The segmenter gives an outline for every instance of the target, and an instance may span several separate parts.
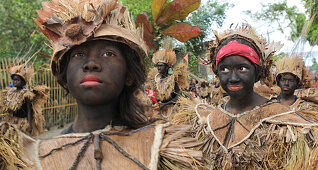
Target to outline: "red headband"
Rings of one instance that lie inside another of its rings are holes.
[[[250,47],[246,45],[238,43],[236,40],[233,40],[219,50],[216,57],[216,66],[218,66],[218,63],[225,57],[233,55],[237,55],[245,57],[251,61],[253,63],[257,65],[260,65],[259,61],[259,57],[257,53]]]

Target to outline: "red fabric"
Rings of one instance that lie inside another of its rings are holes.
[[[224,58],[228,56],[235,55],[237,55],[245,57],[251,61],[253,63],[257,65],[260,65],[259,61],[259,57],[255,51],[250,47],[246,45],[238,43],[236,40],[233,40],[219,50],[216,57],[216,66],[218,66],[218,63]]]
[[[318,88],[318,79],[314,87],[314,88]]]
[[[154,103],[157,103],[157,101],[155,97],[156,97],[156,93],[151,89],[149,90],[148,91],[148,95]]]

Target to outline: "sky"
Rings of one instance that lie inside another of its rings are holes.
[[[285,32],[283,33],[277,29],[277,25],[274,24],[270,26],[266,22],[262,21],[257,21],[253,20],[250,16],[244,13],[243,11],[250,10],[254,13],[263,9],[261,3],[265,4],[277,2],[279,1],[275,0],[265,0],[267,1],[261,0],[217,0],[221,3],[227,2],[234,5],[233,7],[226,11],[226,15],[227,15],[222,27],[221,29],[216,26],[211,29],[216,29],[222,31],[228,28],[233,23],[235,24],[240,23],[244,23],[246,22],[253,26],[259,34],[261,34],[272,41],[281,41],[284,45],[280,52],[286,52],[286,53],[290,52],[294,44],[292,41],[288,40],[290,32],[289,28],[283,31]],[[300,0],[288,0],[286,4],[290,7],[294,5],[298,7],[299,12],[305,12],[303,5]],[[312,47],[307,43],[304,47],[304,52],[318,51],[318,46]],[[309,66],[313,63],[311,62],[312,58],[304,59],[307,66]],[[203,5],[208,0],[202,0]],[[318,55],[313,56],[318,59]],[[269,35],[266,33],[269,32]]]

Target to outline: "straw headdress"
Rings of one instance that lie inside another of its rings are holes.
[[[118,0],[53,0],[48,2],[42,2],[43,9],[38,11],[39,18],[35,20],[40,29],[47,38],[51,40],[53,51],[52,61],[51,65],[53,74],[56,75],[61,72],[61,63],[62,59],[68,50],[70,50],[73,46],[81,44],[87,41],[101,39],[124,43],[137,52],[140,57],[144,57],[142,51],[146,54],[148,53],[147,45],[143,40],[142,27],[136,27],[126,8],[119,4]],[[62,81],[60,85],[65,86]]]
[[[171,39],[167,38],[163,40],[163,42],[162,49],[157,51],[154,55],[152,59],[152,61],[154,64],[158,64],[160,62],[167,64],[171,67],[172,66],[176,63],[176,55],[174,51],[173,50],[173,43]]]
[[[311,86],[310,85],[311,77],[301,57],[297,56],[293,56],[291,57],[287,56],[280,59],[275,62],[275,82],[278,83],[283,73],[290,73],[296,76],[299,81],[299,88],[303,88]]]
[[[21,65],[14,66],[10,68],[9,67],[9,72],[11,76],[12,79],[14,75],[18,75],[19,76],[27,83],[33,75],[34,72],[32,68],[27,67],[25,64],[21,64]]]
[[[259,55],[260,59],[260,69],[261,73],[260,74],[260,78],[262,82],[272,82],[272,80],[268,80],[270,74],[270,70],[272,62],[271,58],[275,52],[281,49],[283,45],[279,42],[277,43],[273,42],[269,43],[263,37],[259,36],[256,32],[250,25],[246,24],[242,24],[241,26],[237,26],[237,27],[233,29],[231,28],[227,30],[222,33],[218,33],[218,32],[214,30],[213,32],[215,36],[215,40],[211,41],[209,44],[208,51],[207,55],[208,59],[205,64],[211,63],[213,71],[217,74],[216,59],[216,55],[218,51],[222,46],[221,46],[223,42],[227,40],[236,38],[243,39],[251,43],[254,48]]]

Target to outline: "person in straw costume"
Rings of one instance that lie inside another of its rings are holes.
[[[275,62],[275,71],[276,77],[275,81],[281,90],[280,96],[279,94],[276,99],[282,104],[300,112],[303,112],[303,114],[308,113],[314,116],[318,114],[318,101],[317,99],[318,95],[318,91],[313,88],[309,89],[304,89],[310,87],[310,83],[311,79],[310,72],[307,70],[303,60],[299,56],[295,56],[289,57],[287,56],[280,59]],[[300,89],[303,91],[298,91],[295,96],[295,89]],[[303,93],[307,92],[307,94]]]
[[[269,44],[261,37],[257,35],[252,27],[244,23],[242,26],[227,30],[220,35],[214,30],[215,40],[211,42],[209,49],[209,55],[213,70],[219,78],[222,87],[230,97],[229,101],[216,107],[204,104],[193,105],[186,103],[179,102],[180,106],[172,122],[177,124],[186,121],[192,123],[196,132],[196,136],[204,143],[202,148],[208,169],[313,169],[317,168],[318,152],[317,144],[318,126],[317,120],[309,121],[302,115],[294,112],[277,102],[269,100],[259,95],[253,91],[254,83],[260,80],[270,82],[269,78],[271,63],[271,57],[275,52],[281,48],[281,45],[273,42]]]
[[[40,134],[44,132],[43,124],[45,120],[42,114],[42,105],[45,103],[49,93],[49,87],[42,85],[36,86],[29,89],[24,87],[33,75],[33,71],[32,67],[28,67],[26,63],[14,66],[9,68],[9,72],[13,81],[13,87],[8,87],[1,91],[0,96],[0,112],[5,114],[3,121],[8,122],[15,125],[22,131],[30,135],[35,136]],[[32,58],[30,57],[28,61]]]
[[[211,94],[213,90],[212,84],[210,87],[210,85],[206,80],[202,79],[199,81],[200,85],[197,89],[198,94],[200,97],[201,101],[205,103],[210,103],[211,105],[212,101],[211,98]]]
[[[163,41],[162,49],[158,50],[153,56],[152,61],[156,66],[156,68],[151,69],[148,75],[148,80],[150,85],[157,95],[159,102],[159,117],[169,120],[173,115],[174,110],[173,108],[175,103],[180,95],[182,90],[186,89],[188,86],[186,65],[182,62],[176,65],[176,66],[173,70],[173,74],[169,74],[169,69],[172,70],[172,68],[176,63],[176,55],[173,49],[173,43],[171,39],[166,38]]]
[[[14,135],[7,136],[8,139],[13,136],[15,141],[20,141],[17,152],[14,146],[10,151],[10,147],[4,147],[7,153],[15,153],[14,165],[28,169],[108,169],[169,169],[188,168],[198,166],[202,160],[202,152],[195,149],[200,143],[190,136],[191,125],[185,125],[153,124],[144,113],[136,98],[135,91],[139,89],[145,80],[144,57],[147,52],[147,47],[142,38],[142,28],[136,28],[126,8],[116,0],[93,0],[89,1],[67,0],[55,0],[42,3],[43,10],[38,10],[39,18],[35,20],[41,31],[52,41],[53,51],[51,68],[54,75],[61,86],[68,90],[77,101],[78,107],[78,114],[72,126],[65,130],[62,135],[45,140],[35,140],[19,133]],[[1,134],[6,137],[6,129],[12,132],[12,128],[3,128]],[[11,127],[7,123],[3,127]]]

